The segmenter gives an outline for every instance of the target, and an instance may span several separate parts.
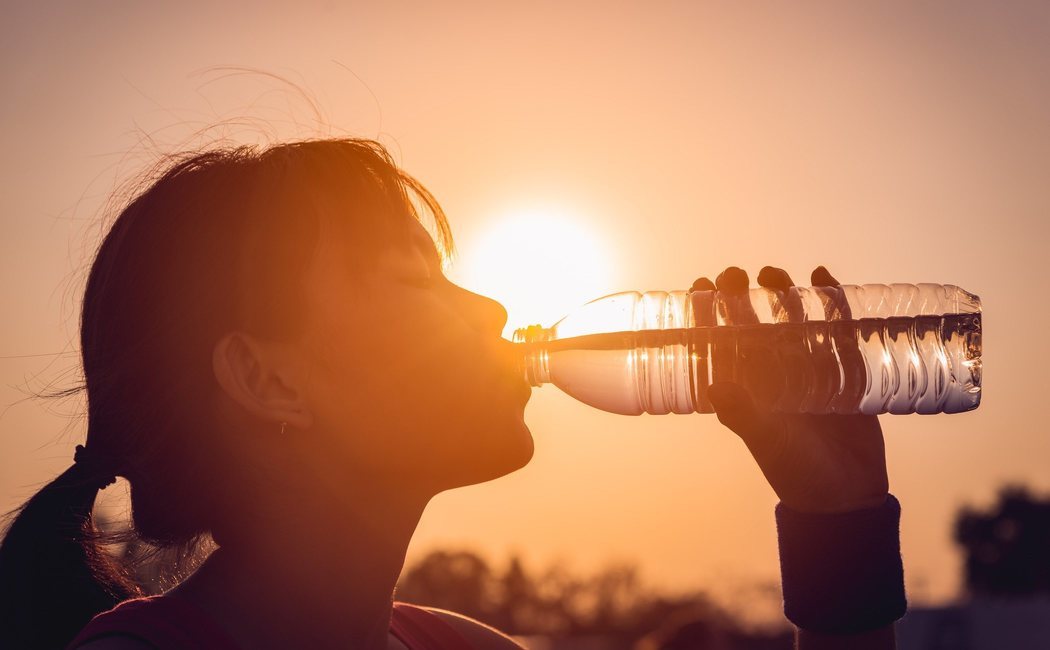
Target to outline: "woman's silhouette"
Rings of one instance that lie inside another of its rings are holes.
[[[0,549],[0,643],[3,647],[111,649],[132,648],[513,648],[514,641],[474,620],[391,602],[410,538],[429,499],[445,490],[497,478],[527,464],[534,447],[522,413],[530,391],[517,370],[514,347],[500,336],[507,314],[498,303],[458,287],[442,275],[442,260],[452,245],[446,220],[434,198],[371,141],[343,139],[213,151],[174,158],[120,214],[96,254],[83,300],[81,346],[88,405],[88,432],[72,466],[28,501],[12,524]],[[874,416],[774,416],[737,384],[711,387],[719,419],[742,437],[782,501],[778,511],[787,614],[802,627],[800,647],[892,648],[892,621],[903,613],[896,502],[888,493],[881,429]],[[135,534],[152,544],[188,555],[201,540],[213,538],[217,547],[194,573],[161,596],[145,599],[128,574],[103,551],[90,514],[97,492],[118,475],[130,482]],[[714,282],[698,279],[694,290],[746,291],[748,275],[730,267]],[[791,286],[787,273],[767,266],[758,281],[773,288]],[[814,285],[837,284],[823,268],[817,268]]]

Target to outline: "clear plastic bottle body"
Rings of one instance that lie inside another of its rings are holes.
[[[723,294],[717,291],[625,292],[592,301],[547,330],[533,326],[516,332],[515,341],[523,344],[525,375],[534,387],[550,382],[585,403],[610,412],[626,414],[712,413],[706,390],[714,381],[740,382],[775,411],[790,413],[934,414],[967,411],[979,407],[981,392],[981,310],[979,298],[953,285],[870,284],[833,287],[793,287],[788,293],[760,287],[743,294]]]

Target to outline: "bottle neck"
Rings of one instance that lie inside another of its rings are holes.
[[[547,329],[537,325],[531,325],[525,328],[520,328],[515,331],[512,339],[514,343],[521,344],[522,356],[520,361],[522,371],[526,380],[532,387],[538,387],[551,381],[549,369],[549,350],[545,344],[554,338],[553,328]]]

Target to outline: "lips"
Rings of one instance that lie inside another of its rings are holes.
[[[505,390],[524,406],[530,398],[532,393],[532,388],[525,379],[520,363],[520,350],[518,346],[502,338],[498,338],[482,345],[485,349],[481,354],[487,358],[493,373],[492,379],[494,384]]]
[[[519,369],[515,367],[510,371],[501,374],[501,382],[506,386],[508,390],[522,405],[526,404],[531,397],[532,392],[532,388],[522,375]]]

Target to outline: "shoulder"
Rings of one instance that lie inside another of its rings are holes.
[[[476,650],[524,650],[524,648],[510,637],[494,628],[472,618],[450,611],[428,607],[423,608],[436,615],[447,623],[463,636]]]
[[[72,650],[157,650],[161,648],[202,648],[231,650],[237,646],[208,615],[193,604],[180,598],[162,595],[126,600],[112,609],[98,614],[81,630],[67,647]]]
[[[117,634],[114,634],[94,639],[83,644],[73,646],[71,650],[156,650],[155,646],[132,636]]]

